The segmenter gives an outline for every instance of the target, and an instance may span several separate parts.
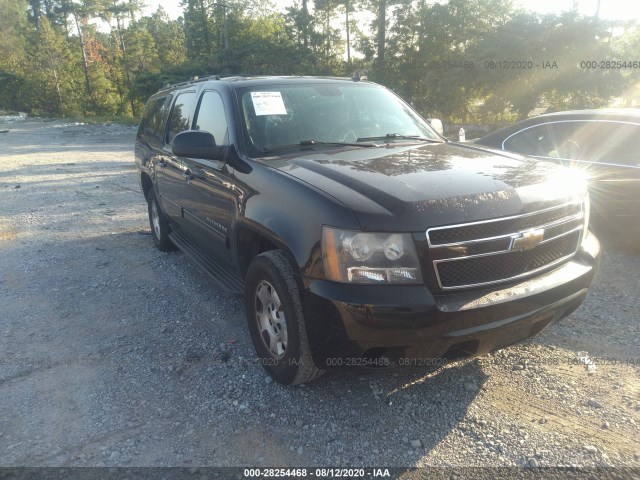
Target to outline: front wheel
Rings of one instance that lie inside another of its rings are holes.
[[[282,252],[275,249],[258,255],[250,264],[245,281],[245,306],[249,330],[260,362],[270,375],[278,382],[287,385],[309,382],[324,373],[314,363],[310,352],[298,289],[290,263]]]

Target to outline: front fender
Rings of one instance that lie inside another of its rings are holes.
[[[324,278],[320,245],[323,225],[330,225],[348,229],[360,229],[359,223],[351,210],[336,199],[316,188],[287,174],[256,162],[250,174],[245,174],[234,171],[238,193],[232,197],[236,212],[233,230],[235,237],[231,239],[234,245],[238,246],[238,232],[245,228],[255,232],[282,250],[289,258],[297,274],[317,278]]]

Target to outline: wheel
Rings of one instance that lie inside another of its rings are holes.
[[[170,228],[168,221],[161,209],[159,205],[153,188],[151,188],[148,195],[148,212],[152,235],[155,246],[161,251],[166,252],[175,250],[176,248],[169,238]]]
[[[260,362],[270,375],[278,382],[285,385],[298,384],[311,381],[323,373],[314,363],[310,352],[298,289],[290,263],[281,251],[273,250],[258,255],[250,264],[245,281],[245,306],[249,331]]]

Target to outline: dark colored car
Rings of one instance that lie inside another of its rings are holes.
[[[276,380],[287,385],[311,380],[327,369],[337,367],[436,366],[453,359],[484,353],[525,339],[572,312],[585,297],[599,265],[599,243],[588,230],[588,196],[585,182],[575,181],[564,168],[514,155],[487,151],[476,146],[452,144],[436,133],[413,109],[384,87],[358,79],[213,77],[165,87],[149,99],[140,124],[135,150],[141,188],[147,201],[154,242],[163,251],[177,246],[227,291],[244,295],[248,326],[260,362]]]
[[[599,233],[609,236],[618,235],[629,246],[640,247],[640,132],[640,109],[621,108],[617,109],[587,110],[560,112],[536,116],[506,127],[477,140],[478,144],[537,157],[572,166],[589,178],[593,222]]]

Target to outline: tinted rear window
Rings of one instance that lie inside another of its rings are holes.
[[[148,102],[142,116],[138,132],[138,136],[143,138],[149,143],[161,143],[163,131],[163,119],[166,113],[167,106],[170,102],[172,96],[168,95],[154,99]]]
[[[170,115],[169,128],[167,135],[167,144],[171,144],[172,140],[177,134],[190,128],[189,120],[191,111],[193,108],[195,102],[196,96],[195,92],[186,92],[178,95],[175,102]]]

